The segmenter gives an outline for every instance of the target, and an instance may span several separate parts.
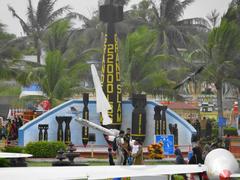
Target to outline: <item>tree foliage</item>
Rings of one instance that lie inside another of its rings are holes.
[[[41,52],[42,44],[42,38],[45,31],[51,23],[52,23],[58,18],[63,15],[63,13],[70,11],[71,8],[68,5],[60,8],[54,11],[54,7],[57,1],[58,0],[39,0],[36,10],[32,5],[32,0],[28,0],[27,15],[27,21],[20,17],[12,6],[9,5],[8,8],[14,17],[18,19],[21,25],[24,32],[32,39],[34,43],[34,47],[36,48],[37,52],[37,62],[40,63]]]

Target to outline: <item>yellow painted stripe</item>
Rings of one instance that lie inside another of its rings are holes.
[[[145,136],[145,134],[131,134],[131,136]]]

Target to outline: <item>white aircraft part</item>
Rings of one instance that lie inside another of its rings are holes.
[[[111,106],[108,101],[102,89],[101,83],[97,73],[97,71],[94,65],[92,63],[91,68],[91,69],[93,80],[96,93],[96,106],[97,112],[102,113],[103,121],[103,125],[106,125],[111,124],[111,120],[109,116],[108,115],[108,110],[112,109]]]
[[[233,155],[232,154],[232,153],[224,149],[214,149],[216,150],[212,150],[206,157],[205,162],[205,166],[207,166],[207,173],[210,179],[219,179],[219,176],[222,172],[227,170],[228,171],[232,174],[238,172],[239,170],[239,166],[237,161]]]
[[[95,129],[101,132],[106,135],[110,136],[114,136],[114,137],[118,136],[119,132],[119,131],[114,130],[105,128],[100,125],[94,123],[87,120],[81,118],[77,118],[76,121],[80,123],[82,125]]]
[[[10,153],[0,152],[0,158],[28,158],[33,156],[30,154],[16,153]]]
[[[108,112],[106,112],[102,111],[101,115],[102,115],[103,120],[102,124],[105,125],[111,124],[111,120],[109,116],[108,117]]]
[[[233,178],[237,178],[240,177],[240,174],[233,174],[229,177]]]
[[[82,178],[91,180],[100,179],[114,178],[119,177],[132,177],[153,176],[157,176],[173,174],[194,173],[206,171],[206,166],[192,165],[155,165],[149,166],[141,165],[139,166],[98,166],[62,167],[39,167],[17,168],[0,168],[1,178],[5,180],[11,180],[15,179],[22,180],[32,180],[34,175],[34,180],[49,180],[78,179]]]

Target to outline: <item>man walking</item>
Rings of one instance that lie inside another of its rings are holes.
[[[124,142],[124,131],[122,130],[120,130],[119,135],[120,136],[116,137],[116,143],[117,147],[116,152],[116,159],[117,157],[116,161],[116,165],[123,165],[124,159],[124,150],[123,146]]]

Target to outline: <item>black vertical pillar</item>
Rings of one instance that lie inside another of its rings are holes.
[[[48,124],[44,124],[44,128],[43,126],[44,130],[44,141],[48,141]]]
[[[43,128],[42,124],[40,124],[38,125],[39,133],[39,141],[42,141],[43,139]]]
[[[157,104],[154,108],[155,114],[154,113],[155,127],[155,135],[160,135],[161,133],[161,107],[158,105]]]
[[[146,128],[146,113],[145,109],[146,103],[146,95],[138,94],[134,95],[133,95],[132,99],[132,103],[134,107],[134,109],[132,113],[132,138],[135,139],[139,139],[143,142],[145,138]]]
[[[177,124],[174,124],[173,132],[174,138],[174,144],[177,145],[178,145],[178,129]]]
[[[88,105],[89,99],[89,95],[88,93],[84,93],[83,96],[83,105],[84,103],[83,112],[83,116],[82,114],[83,119],[89,120],[89,112]],[[85,126],[83,126],[82,129],[82,142],[84,146],[86,146],[89,140],[89,128]]]
[[[166,126],[166,114],[167,106],[160,106],[162,111],[162,115],[161,130],[161,134],[166,134],[167,133]]]
[[[65,125],[66,123],[65,130],[65,143],[68,144],[71,142],[71,135],[70,124],[72,117],[70,116],[66,116],[65,118],[64,116]]]
[[[105,4],[100,7],[100,20],[107,23],[107,32],[105,36],[103,55],[102,64],[102,71],[101,78],[102,82],[103,90],[111,105],[112,109],[108,112],[109,116],[112,120],[112,124],[108,125],[108,128],[113,128],[118,129],[121,127],[122,119],[122,97],[121,93],[120,74],[120,67],[118,51],[118,40],[117,35],[115,31],[115,23],[123,20],[123,6],[118,6],[114,5],[112,0],[110,0],[110,4]]]
[[[63,141],[63,126],[62,126],[64,119],[64,117],[60,116],[56,116],[56,120],[58,124],[57,136],[57,140],[59,141]]]
[[[174,129],[173,124],[169,123],[169,130],[170,134],[173,134],[174,131],[172,130]]]

